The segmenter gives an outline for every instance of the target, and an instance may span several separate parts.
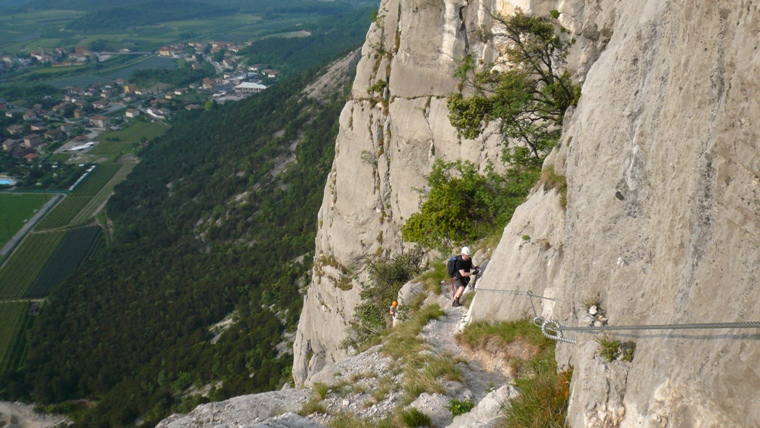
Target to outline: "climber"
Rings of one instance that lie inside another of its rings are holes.
[[[472,260],[470,256],[470,248],[466,246],[462,248],[461,257],[457,257],[455,268],[455,275],[452,279],[456,290],[454,296],[452,304],[453,307],[457,307],[462,306],[459,300],[464,292],[465,289],[471,278],[479,273],[479,266],[473,270]]]

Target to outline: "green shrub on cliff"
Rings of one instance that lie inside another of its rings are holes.
[[[493,230],[504,226],[535,182],[537,175],[532,173],[499,175],[489,165],[484,174],[479,174],[474,164],[470,162],[446,162],[437,160],[428,179],[428,196],[418,213],[413,214],[402,228],[402,235],[404,240],[417,243],[425,247],[442,249],[481,238]]]
[[[401,287],[421,271],[422,251],[415,249],[388,259],[384,258],[378,258],[369,262],[368,266],[370,281],[364,284],[360,293],[362,301],[355,309],[354,316],[349,326],[350,333],[348,338],[342,346],[358,348],[370,342],[389,326],[392,320],[389,314],[389,308],[392,302],[397,299],[398,293]]]
[[[509,42],[505,50],[506,57],[515,66],[506,72],[492,71],[488,66],[477,72],[474,56],[465,56],[455,75],[460,79],[461,88],[468,87],[474,94],[466,97],[461,93],[452,94],[448,99],[449,117],[451,123],[464,138],[477,138],[489,123],[496,122],[504,138],[502,158],[507,167],[505,175],[497,175],[490,167],[481,175],[472,163],[436,161],[428,180],[427,199],[422,205],[419,213],[412,215],[402,229],[403,239],[430,248],[442,249],[481,238],[506,225],[516,208],[524,199],[540,177],[542,164],[546,156],[559,141],[565,112],[571,106],[576,104],[580,95],[580,88],[572,82],[570,74],[563,67],[571,42],[562,39],[555,33],[552,21],[547,18],[528,16],[519,11],[511,18],[495,17],[504,25]]]

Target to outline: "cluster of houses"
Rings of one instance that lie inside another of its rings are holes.
[[[34,64],[47,65],[55,67],[69,66],[75,64],[88,62],[95,58],[97,61],[97,53],[90,52],[85,46],[77,46],[73,48],[56,48],[47,50],[41,46],[38,50],[32,51],[27,54],[18,55],[2,54],[0,57],[0,71],[11,70],[21,67],[28,67],[36,65]]]
[[[225,42],[190,42],[188,43],[178,43],[160,48],[157,52],[159,56],[184,59],[192,63],[192,67],[197,68],[203,67],[197,59],[202,58],[213,63],[218,72],[218,76],[204,78],[197,87],[191,84],[191,88],[209,91],[213,93],[212,97],[216,99],[234,94],[240,96],[244,96],[261,92],[267,88],[263,83],[264,79],[270,81],[278,78],[281,71],[269,68],[265,68],[258,64],[248,66],[244,64],[244,58],[237,54],[243,49],[251,44],[251,42],[241,45]],[[219,52],[223,52],[219,59]],[[220,61],[213,61],[214,57]]]
[[[218,74],[190,84],[186,87],[173,89],[143,88],[120,79],[115,80],[113,84],[94,84],[86,88],[71,86],[63,88],[63,98],[51,107],[52,102],[47,103],[45,109],[40,103],[28,108],[17,107],[4,100],[0,100],[0,113],[11,119],[0,136],[3,151],[11,153],[16,158],[32,161],[40,157],[43,149],[52,150],[66,143],[68,147],[82,147],[96,135],[125,121],[132,120],[144,115],[154,120],[165,120],[176,109],[202,109],[203,100],[237,99],[266,90],[265,83],[278,78],[280,71],[258,65],[244,65],[244,58],[237,53],[251,43],[241,45],[225,42],[192,42],[174,44],[160,48],[157,52],[158,56],[185,59],[195,68],[203,68],[203,61],[212,62]],[[2,55],[1,67],[34,66],[34,62],[56,66],[88,61],[89,57],[96,57],[101,54],[89,52],[85,47],[78,46],[72,49],[59,48],[47,51],[41,48],[28,58],[6,55]],[[186,97],[193,93],[203,93],[203,97]]]
[[[25,108],[17,108],[5,101],[0,99],[0,113],[11,119],[12,124],[5,128],[5,137],[2,142],[2,150],[12,153],[14,157],[21,158],[31,161],[39,158],[38,151],[48,145],[64,141],[74,135],[74,125],[65,122],[59,112],[43,109],[39,103],[29,109]]]

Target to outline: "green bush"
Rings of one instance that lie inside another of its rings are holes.
[[[447,407],[450,411],[453,417],[455,417],[467,413],[474,408],[475,404],[471,399],[459,400],[455,399],[451,399]]]
[[[411,408],[406,410],[401,411],[400,415],[402,420],[407,427],[420,427],[431,426],[431,420],[429,416],[415,408]]]
[[[398,255],[390,259],[377,259],[368,263],[370,278],[369,283],[364,284],[360,293],[362,301],[355,309],[353,320],[349,324],[350,333],[348,339],[343,343],[343,347],[360,347],[370,342],[389,326],[391,320],[387,313],[392,302],[397,299],[398,293],[402,286],[420,272],[423,253],[421,249],[415,249],[406,253]]]
[[[524,428],[528,427],[545,428],[567,428],[566,420],[570,391],[569,387],[572,374],[572,370],[557,373],[556,363],[552,353],[551,357],[547,356],[533,362],[535,375],[528,378],[519,378],[515,381],[515,385],[520,392],[519,396],[512,400],[509,407],[505,411],[505,420],[501,428]]]
[[[632,362],[634,357],[636,346],[635,342],[629,341],[621,344],[620,347],[621,356],[621,360],[628,362]]]
[[[602,357],[608,362],[612,362],[616,357],[618,353],[620,346],[620,342],[606,335],[602,335],[595,338],[595,340],[600,346],[599,352],[601,357]]]
[[[504,158],[509,164],[531,162],[540,162],[557,143],[561,134],[562,122],[567,108],[576,104],[580,95],[580,88],[572,82],[570,74],[562,69],[571,44],[557,35],[549,19],[527,15],[518,10],[516,14],[508,18],[499,16],[495,18],[504,25],[505,37],[512,42],[505,51],[505,56],[516,67],[504,72],[493,72],[487,67],[482,72],[475,72],[475,60],[471,57],[465,57],[456,73],[462,84],[468,83],[475,91],[474,95],[465,98],[460,94],[453,94],[448,101],[451,122],[464,137],[473,138],[480,134],[488,123],[498,118],[501,132],[505,137]]]
[[[407,241],[417,243],[427,248],[444,249],[487,236],[492,231],[503,227],[508,222],[517,206],[522,202],[538,176],[537,171],[516,171],[506,176],[497,175],[491,166],[486,168],[485,174],[479,174],[474,164],[464,161],[448,162],[437,159],[427,180],[429,192],[427,200],[423,203],[418,213],[413,214],[402,228],[402,236]]]

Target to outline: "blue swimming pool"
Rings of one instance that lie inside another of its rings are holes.
[[[0,178],[0,185],[3,185],[12,186],[16,184],[16,181],[11,179],[4,178]]]

